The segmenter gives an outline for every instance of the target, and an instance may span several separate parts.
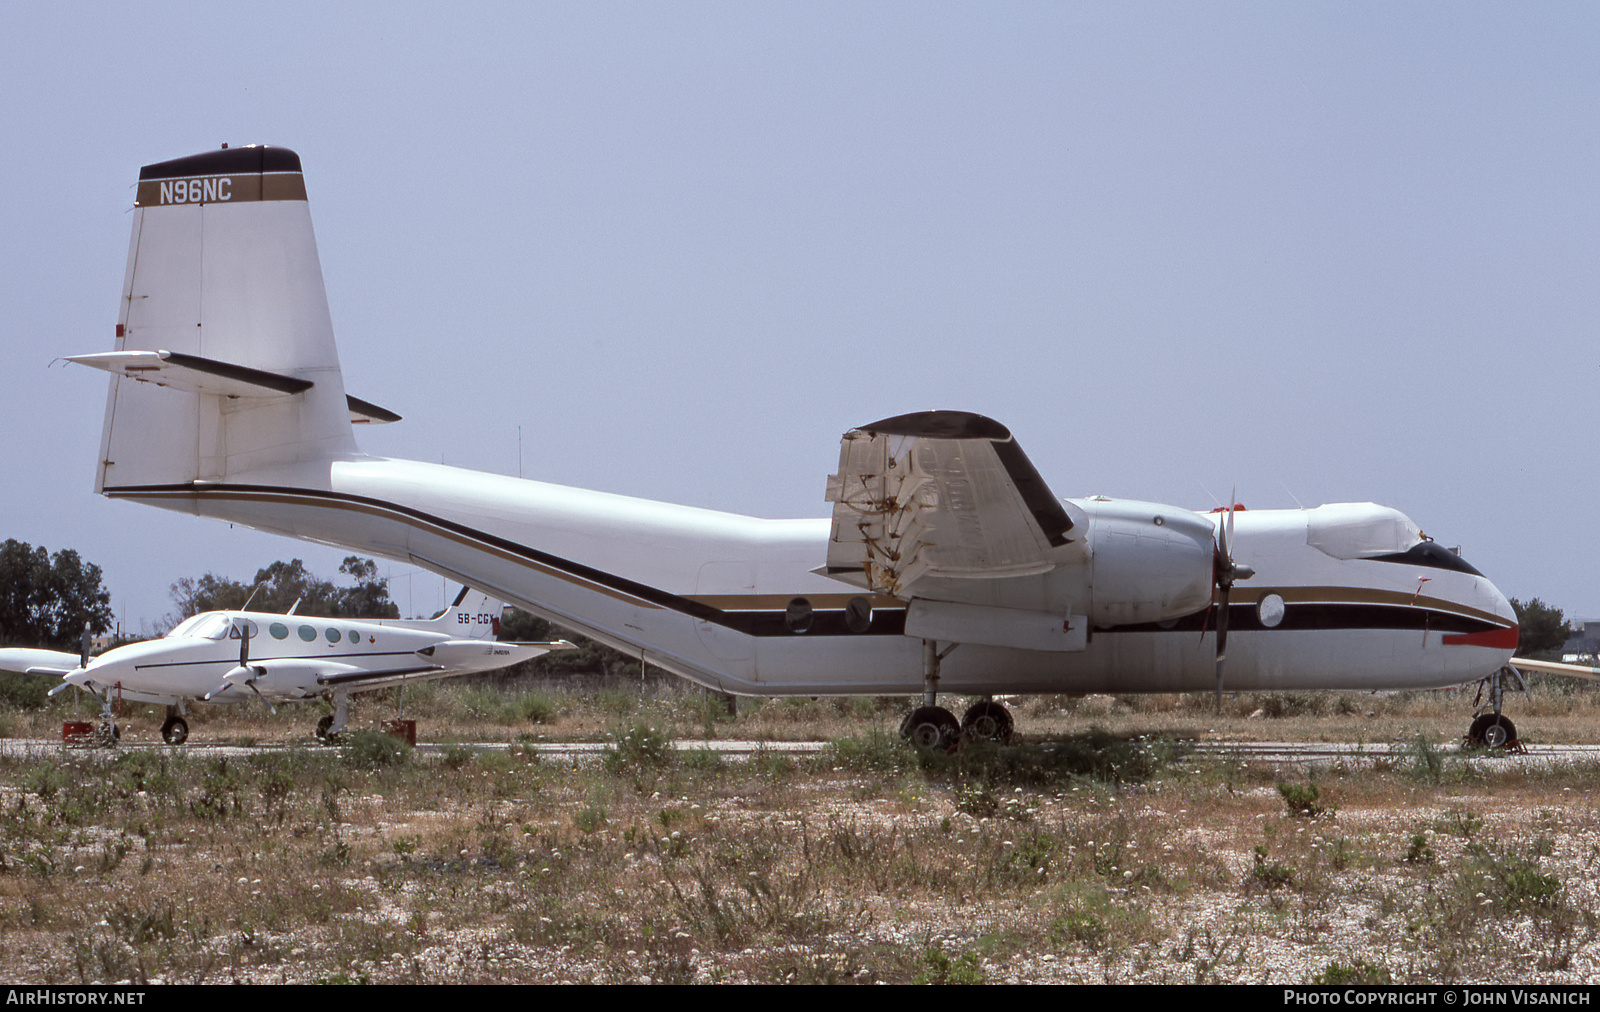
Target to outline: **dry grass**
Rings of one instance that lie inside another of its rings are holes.
[[[908,697],[739,699],[735,717],[728,714],[725,700],[653,671],[648,681],[608,683],[498,682],[491,677],[424,684],[407,690],[401,707],[427,741],[504,741],[529,732],[551,741],[592,740],[621,723],[642,720],[659,724],[681,737],[824,741],[894,729],[913,701]],[[1461,739],[1469,723],[1476,692],[1471,689],[1381,693],[1244,693],[1226,696],[1220,718],[1211,694],[1022,697],[1013,703],[1020,735],[1048,738],[1099,726],[1120,734],[1153,734],[1211,740],[1283,740],[1382,744],[1413,741],[1420,734],[1438,745]],[[1534,684],[1531,695],[1507,695],[1506,711],[1529,743],[1600,744],[1600,691],[1586,683],[1551,680]],[[192,741],[311,742],[310,728],[329,708],[321,703],[282,705],[275,717],[258,705],[190,708]],[[63,717],[93,718],[94,708],[65,695],[43,706],[0,709],[0,737],[56,737]],[[370,726],[396,715],[398,704],[392,691],[352,697],[352,727]],[[129,705],[123,723],[131,741],[159,742],[160,708]],[[971,699],[946,696],[940,701],[959,715]]]
[[[592,689],[443,685],[407,695],[407,715],[463,741],[609,736],[615,747],[598,762],[544,761],[522,749],[448,747],[427,757],[361,733],[344,750],[287,745],[239,760],[182,750],[75,752],[30,759],[0,750],[0,976],[25,982],[887,981],[1584,981],[1600,972],[1594,867],[1600,860],[1600,765],[1547,766],[1456,751],[1468,701],[1435,693],[1364,697],[1239,697],[1219,723],[1207,697],[1036,699],[1017,707],[1025,745],[969,748],[953,757],[917,755],[887,736],[903,700],[743,701],[735,718],[715,699],[667,682]],[[1136,747],[1110,734],[1063,738],[1092,724],[1124,731],[1200,731],[1211,737],[1368,741],[1367,757],[1307,772]],[[217,710],[192,719],[193,739],[302,740],[319,709]],[[1527,738],[1587,741],[1592,695],[1541,691],[1513,711]],[[814,758],[761,753],[747,762],[664,748],[666,736],[834,739]],[[64,708],[0,711],[12,736],[54,734]],[[354,724],[392,716],[393,700],[366,701]],[[154,739],[156,718],[135,714],[130,738]]]

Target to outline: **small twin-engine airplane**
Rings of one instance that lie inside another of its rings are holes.
[[[343,732],[348,720],[348,694],[499,668],[573,646],[570,642],[508,643],[494,640],[502,605],[464,587],[452,605],[432,620],[383,620],[328,618],[235,611],[212,611],[190,617],[161,638],[118,647],[90,659],[87,638],[80,656],[56,651],[0,649],[0,669],[62,676],[51,696],[74,686],[93,694],[104,709],[101,737],[109,743],[118,735],[111,708],[117,699],[167,706],[161,733],[167,744],[182,744],[188,737],[187,702],[229,704],[258,699],[272,709],[275,702],[328,698],[335,709],[315,726],[319,738]]]
[[[360,453],[352,425],[397,420],[397,414],[345,394],[298,156],[289,149],[251,146],[207,152],[142,168],[114,351],[70,358],[112,373],[95,489],[104,494],[405,561],[474,586],[717,691],[757,696],[923,693],[902,729],[924,745],[946,743],[964,730],[1003,738],[1013,720],[994,694],[1211,691],[1235,690],[1355,689],[1445,686],[1493,676],[1509,662],[1519,637],[1516,614],[1490,581],[1396,510],[1359,502],[1290,510],[1211,512],[1098,496],[1063,501],[1052,492],[1005,426],[958,410],[906,414],[847,431],[827,493],[832,519],[760,519]],[[936,703],[938,691],[984,696],[960,720]],[[1499,694],[1473,728],[1500,727]]]

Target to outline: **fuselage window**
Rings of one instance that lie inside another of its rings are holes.
[[[805,633],[811,626],[813,614],[812,604],[806,599],[797,597],[789,602],[785,614],[785,622],[788,629],[792,632],[798,634]]]
[[[329,627],[325,634],[327,639],[330,644],[334,644],[340,642],[341,638],[341,634],[339,630],[333,627]]]
[[[870,600],[864,597],[853,597],[847,603],[845,609],[845,620],[847,628],[854,633],[860,633],[868,631],[871,627],[872,621],[872,609]]]
[[[349,639],[353,643],[358,644],[362,642],[362,636],[360,632],[352,631],[347,634]]]
[[[298,635],[303,641],[310,642],[314,641],[317,636],[316,630],[312,627],[308,625],[300,625],[297,630]]]
[[[288,632],[287,627],[281,623],[272,623],[269,627],[269,632],[273,638],[281,640],[286,639]]]

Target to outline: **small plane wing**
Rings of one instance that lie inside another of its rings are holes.
[[[39,649],[21,648],[0,648],[0,671],[37,675],[63,675],[79,667],[79,654]]]
[[[909,598],[911,585],[924,578],[994,579],[1039,574],[1054,568],[1051,551],[1072,541],[1070,532],[1084,520],[1075,507],[1056,498],[1004,425],[983,416],[959,411],[928,411],[889,418],[847,432],[842,439],[839,473],[829,478],[826,499],[835,504],[826,565],[818,572],[878,592]]]

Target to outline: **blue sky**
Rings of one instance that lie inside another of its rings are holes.
[[[344,553],[93,496],[106,378],[51,359],[111,347],[138,167],[231,142],[288,145],[302,157],[348,390],[406,417],[360,435],[365,450],[515,474],[529,477],[764,516],[819,516],[842,431],[884,416],[933,406],[981,411],[1007,424],[1059,495],[1111,494],[1207,509],[1233,489],[1251,507],[1371,500],[1399,508],[1514,595],[1600,618],[1593,411],[1600,233],[1600,8],[1590,4],[847,4],[173,5],[67,5],[18,7],[0,38],[5,204],[0,216],[0,281],[12,322],[0,349],[11,438],[0,441],[0,536],[77,551],[99,566],[130,629],[163,617],[172,580],[211,571],[243,579],[275,559],[297,557],[330,576]],[[440,607],[440,580],[385,562],[408,613]]]

